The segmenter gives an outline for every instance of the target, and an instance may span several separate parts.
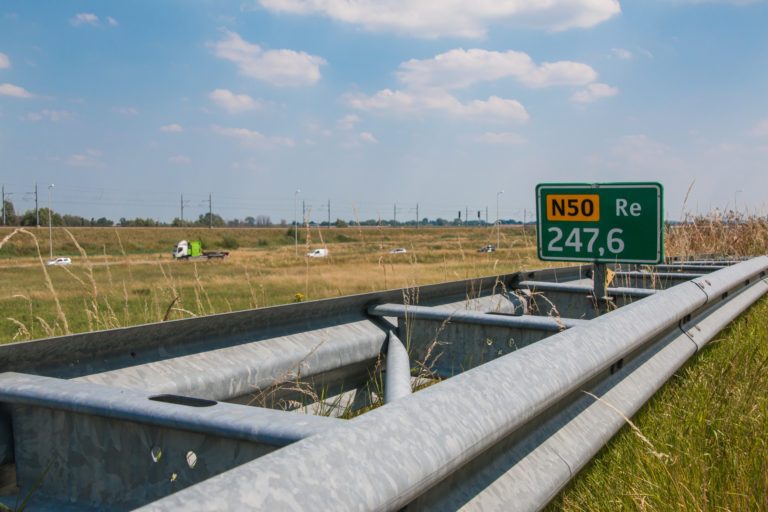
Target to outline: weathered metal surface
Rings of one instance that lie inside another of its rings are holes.
[[[619,271],[614,273],[613,283],[617,286],[640,288],[665,289],[706,274],[701,273],[681,272],[664,272],[632,271]]]
[[[0,373],[0,401],[11,406],[16,447],[15,455],[18,482],[22,489],[31,489],[42,474],[46,474],[45,483],[35,495],[36,501],[73,502],[96,507],[124,509],[133,508],[205,479],[291,443],[336,426],[341,420],[171,396],[160,396],[129,390],[23,374]],[[194,464],[187,464],[185,457],[194,457]]]
[[[374,362],[386,342],[386,333],[367,319],[338,326],[309,331],[200,352],[175,354],[168,353],[160,360],[77,378],[87,382],[112,385],[125,388],[150,390],[159,393],[172,393],[221,400],[231,400],[242,396],[246,400],[258,390],[283,382],[311,376],[346,367],[352,367],[351,377],[360,372],[353,367],[361,363],[365,366]]]
[[[565,318],[560,320],[553,318],[545,318],[530,316],[512,316],[482,313],[474,311],[458,310],[453,311],[419,306],[409,306],[397,304],[378,304],[369,306],[368,313],[374,316],[387,316],[417,320],[427,320],[440,322],[470,324],[474,325],[537,330],[552,332],[558,332],[563,329],[582,325],[584,321]]]
[[[570,329],[361,416],[338,428],[299,442],[152,504],[153,509],[203,510],[227,505],[269,509],[393,510],[404,506],[466,464],[471,462],[538,416],[587,386],[617,362],[677,330],[679,324],[705,306],[710,298],[694,283],[684,283],[595,319],[587,324]],[[732,294],[744,288],[743,279],[754,271],[751,264],[718,271],[729,272]],[[684,335],[687,355],[695,351],[694,344]],[[767,258],[753,264],[764,271],[768,264]],[[382,439],[398,440],[395,449]],[[547,462],[535,466],[544,473]],[[541,499],[547,499],[552,493],[543,493]]]
[[[597,300],[592,286],[583,284],[551,283],[540,281],[521,281],[518,286],[528,291],[527,298],[530,314],[537,315],[585,319],[592,319],[597,317],[606,309]],[[653,294],[658,290],[652,289],[617,287],[609,287],[607,292],[611,309],[619,308],[635,301]]]
[[[407,352],[402,343],[394,333],[390,330],[388,339],[385,380],[385,403],[390,403],[404,397],[409,396],[412,392],[411,383],[410,360]]]
[[[729,265],[721,264],[723,265],[710,263],[711,264],[691,263],[681,263],[679,264],[662,264],[653,266],[652,269],[657,272],[683,272],[706,273],[712,272],[724,268]]]
[[[580,285],[564,283],[552,283],[544,281],[521,281],[518,286],[534,291],[545,292],[561,292],[583,294],[587,294],[592,292],[592,287],[588,285]],[[617,298],[625,296],[637,299],[646,297],[655,294],[657,290],[642,288],[616,287],[608,287],[607,292],[610,297]]]
[[[145,504],[152,509],[324,509],[473,508],[534,509],[544,505],[624,422],[606,402],[630,416],[673,371],[738,313],[767,291],[768,258],[760,257],[717,270],[715,263],[683,262],[664,285],[682,280],[697,265],[709,273],[664,291],[620,287],[607,289],[618,309],[586,322],[568,316],[596,307],[586,281],[587,266],[552,269],[424,287],[417,290],[397,290],[210,317],[210,326],[198,319],[179,321],[176,335],[170,323],[0,347],[0,367],[74,380],[51,379],[32,375],[0,374],[0,459],[15,460],[22,496],[50,463],[49,474],[36,492],[35,504],[45,507],[129,508]],[[375,380],[384,360],[386,405],[348,421],[239,405],[264,405],[254,397],[267,391],[304,410],[328,410],[328,402],[340,413],[371,400],[368,379]],[[411,395],[410,368],[415,365],[450,378]],[[560,309],[553,319],[529,314],[544,296]],[[293,384],[312,384],[315,404],[298,400]],[[13,418],[14,432],[1,422],[4,409]],[[619,276],[642,280],[651,274],[635,272]],[[14,438],[15,459],[2,441]],[[148,399],[159,392],[185,396]],[[590,390],[603,400],[597,402],[581,390]],[[199,398],[214,398],[237,403],[210,402]],[[387,332],[398,329],[387,347]],[[155,448],[164,454],[155,462]]]
[[[441,377],[449,377],[541,340],[559,331],[585,323],[585,321],[566,318],[530,316],[510,316],[461,310],[451,310],[392,304],[381,304],[368,307],[370,315],[398,317],[398,334],[403,339],[410,355],[420,366]]]
[[[768,290],[768,283],[760,282],[725,303],[719,303],[707,311],[704,322],[696,332],[698,343],[690,344],[689,329],[674,330],[634,358],[626,360],[622,367],[592,388],[577,391],[570,405],[564,408],[553,407],[553,414],[542,423],[533,420],[521,433],[515,432],[479,460],[465,466],[409,504],[408,509],[469,510],[538,510],[552,499],[568,482],[626,422],[695,352]],[[663,453],[664,447],[659,445],[658,449]]]

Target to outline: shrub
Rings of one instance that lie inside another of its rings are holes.
[[[222,238],[221,244],[224,249],[237,249],[241,246],[238,241],[235,237],[231,236],[224,235]]]

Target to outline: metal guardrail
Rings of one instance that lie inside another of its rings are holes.
[[[16,344],[0,347],[0,400],[0,489],[6,489],[6,504],[34,488],[30,503],[45,508],[153,509],[376,510],[486,508],[533,510],[543,507],[624,423],[681,365],[742,311],[768,291],[768,256],[740,262],[669,262],[660,280],[639,269],[617,277],[632,279],[632,287],[607,288],[610,313],[589,291],[586,266],[544,270],[328,300]],[[444,379],[416,392],[411,389],[411,368],[416,366]],[[385,404],[348,420],[310,415],[298,411],[333,413],[368,410],[383,394]]]

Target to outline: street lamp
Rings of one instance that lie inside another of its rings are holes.
[[[502,190],[498,192],[497,191],[496,200],[496,214],[497,236],[497,246],[496,244],[497,250],[500,246],[500,228],[499,205],[499,200],[500,196],[505,192]]]
[[[301,190],[297,188],[294,193],[294,225],[295,247],[295,255],[298,256],[298,229],[297,216],[296,218],[297,212],[297,197]]]
[[[49,193],[49,209],[48,213],[49,221],[49,238],[50,254],[50,258],[53,259],[53,255],[52,232],[52,209],[51,205],[52,201],[52,192],[54,188],[54,184],[50,184],[48,187]]]

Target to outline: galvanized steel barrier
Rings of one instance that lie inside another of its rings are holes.
[[[0,411],[0,502],[11,504],[30,493],[30,504],[45,508],[188,510],[240,509],[287,510],[336,510],[461,509],[535,510],[544,506],[689,357],[701,348],[727,324],[768,291],[768,256],[744,261],[669,262],[656,273],[634,267],[616,272],[607,308],[590,293],[589,266],[551,269],[349,297],[9,345],[0,347]],[[347,420],[334,416],[372,409]],[[412,368],[419,368],[422,379],[414,381]]]

